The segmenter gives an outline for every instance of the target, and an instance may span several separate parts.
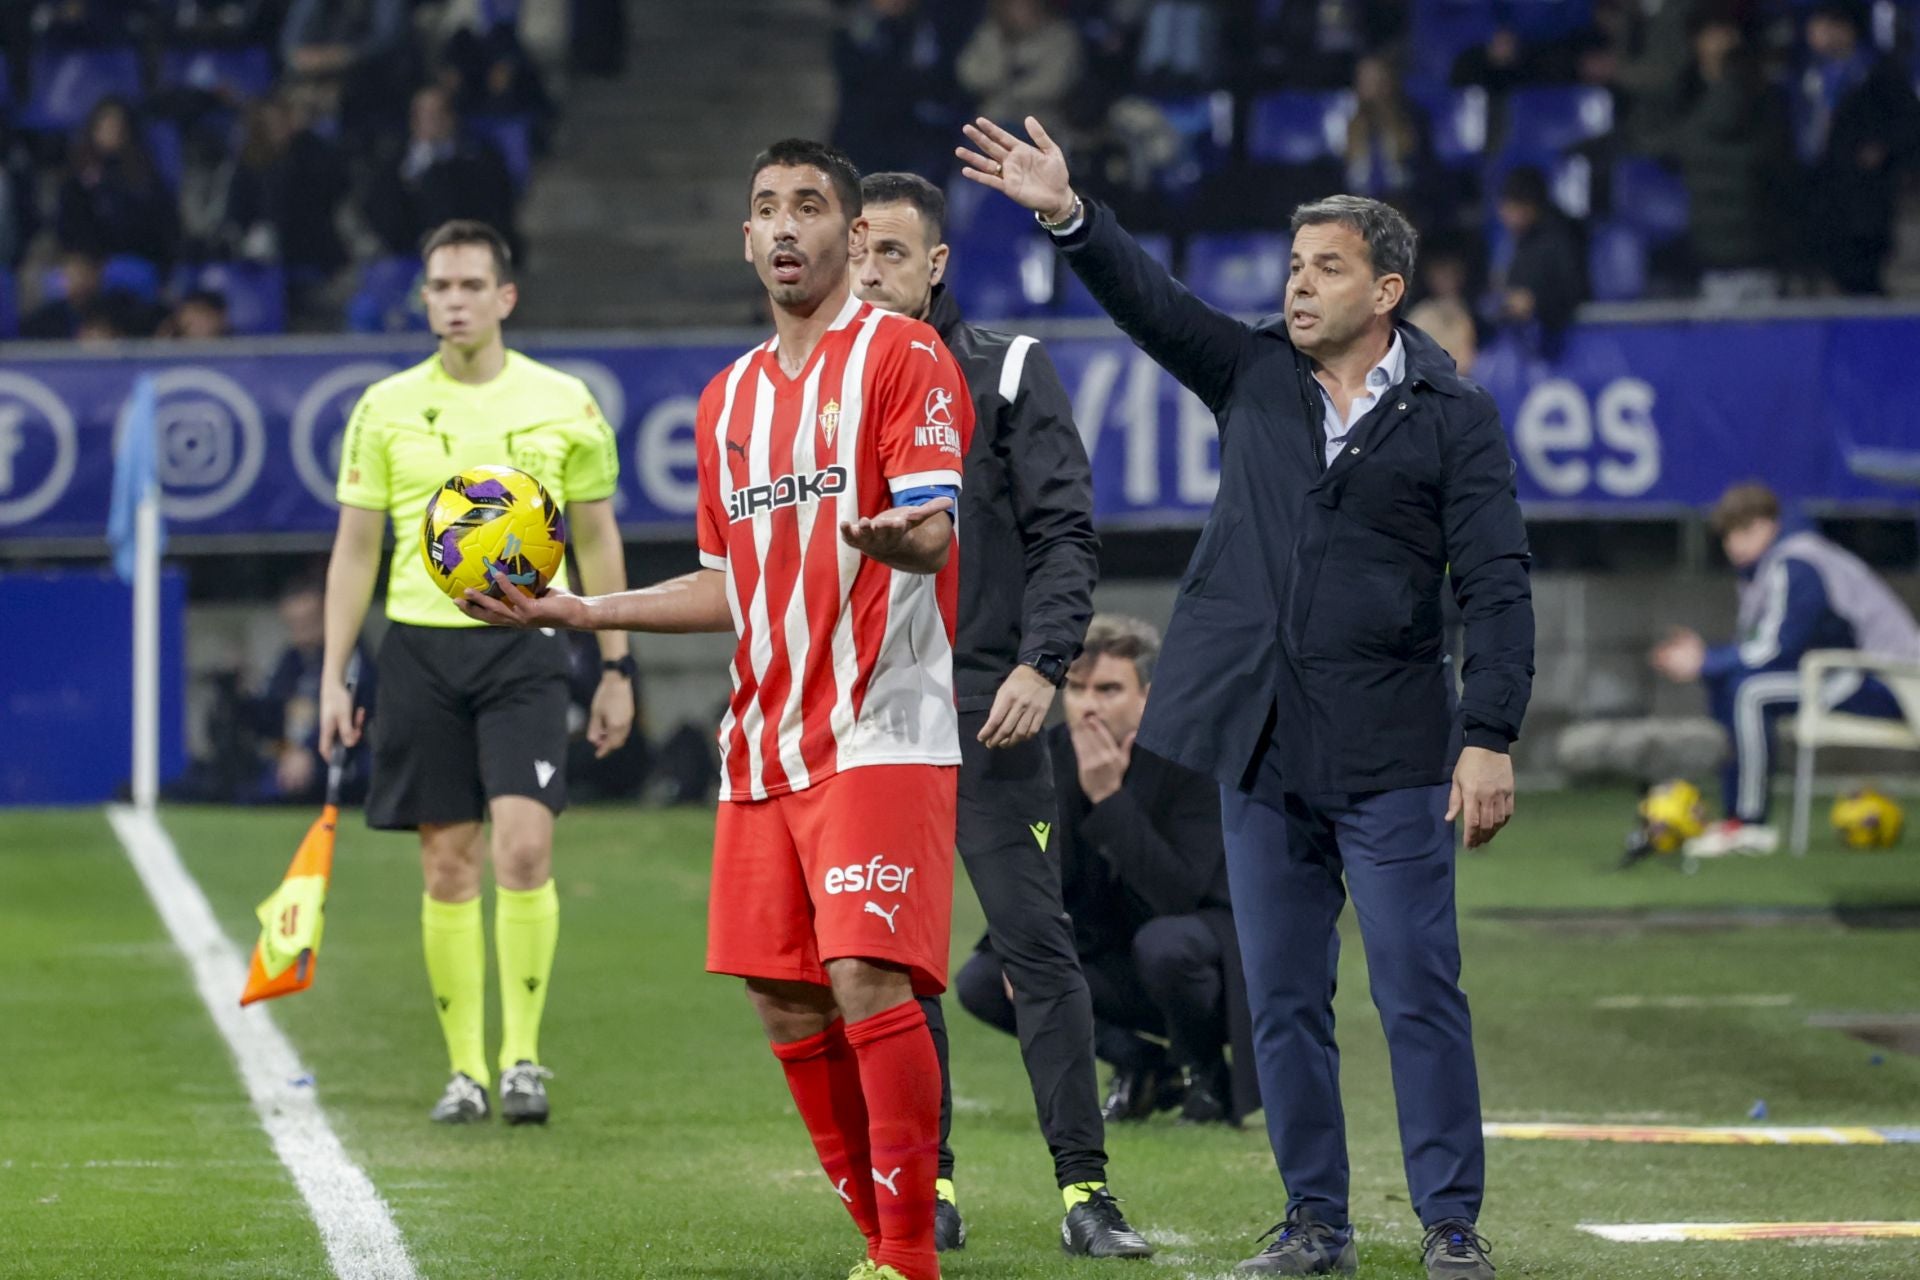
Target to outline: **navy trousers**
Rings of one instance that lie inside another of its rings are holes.
[[[1770,813],[1776,729],[1780,720],[1799,709],[1801,680],[1797,671],[1726,674],[1706,681],[1711,713],[1727,732],[1732,749],[1722,774],[1724,815],[1750,823],[1765,823]],[[1876,678],[1851,672],[1836,674],[1822,692],[1830,709],[1856,715],[1897,719],[1903,714],[1893,691]]]
[[[1340,1227],[1349,1223],[1349,1173],[1333,1009],[1340,944],[1337,921],[1351,892],[1365,948],[1373,1000],[1386,1032],[1407,1181],[1415,1211],[1427,1227],[1448,1218],[1477,1219],[1484,1193],[1484,1154],[1478,1085],[1467,1000],[1459,985],[1460,957],[1455,916],[1454,832],[1444,818],[1450,788],[1442,785],[1353,795],[1304,796],[1264,786],[1251,795],[1223,786],[1223,830],[1233,903],[1252,1012],[1255,1056],[1271,1145],[1289,1196],[1288,1211]]]

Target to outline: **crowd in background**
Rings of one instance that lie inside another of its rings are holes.
[[[947,181],[958,123],[979,112],[1011,125],[1034,113],[1074,150],[1073,171],[1138,229],[1190,245],[1195,238],[1234,232],[1283,232],[1291,203],[1337,189],[1375,196],[1403,208],[1424,235],[1424,264],[1413,293],[1464,305],[1485,324],[1557,330],[1583,300],[1697,295],[1732,306],[1794,293],[1883,293],[1902,187],[1920,150],[1911,7],[1893,0],[1326,0],[847,0],[835,52],[841,98],[836,137],[863,169],[908,168]]]
[[[532,163],[547,145],[559,115],[548,75],[518,40],[516,0],[23,0],[0,9],[0,338],[207,337],[301,326],[339,327],[343,310],[372,307],[377,328],[381,301],[353,294],[381,278],[379,263],[414,257],[422,231],[452,216],[480,217],[507,230],[518,247],[517,209]]]

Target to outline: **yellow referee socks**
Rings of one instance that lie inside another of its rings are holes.
[[[485,984],[485,948],[481,904],[477,897],[461,903],[444,903],[423,895],[422,924],[425,957],[431,988],[454,1072],[462,1072],[484,1086],[491,1083],[484,1050]]]
[[[554,882],[550,879],[537,889],[522,891],[496,888],[495,944],[501,981],[503,1034],[499,1061],[503,1071],[522,1060],[539,1063],[538,1036],[557,943],[559,908]]]

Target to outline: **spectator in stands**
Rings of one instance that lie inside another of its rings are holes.
[[[960,54],[956,73],[961,87],[976,98],[977,112],[1017,130],[1027,115],[1056,120],[1066,115],[1066,103],[1079,82],[1083,63],[1083,52],[1078,31],[1045,0],[991,0],[987,16]]]
[[[1406,320],[1432,337],[1453,360],[1461,376],[1470,377],[1477,358],[1477,333],[1471,311],[1456,298],[1430,297],[1410,308]]]
[[[1796,119],[1797,150],[1811,177],[1812,198],[1806,236],[1835,285],[1850,295],[1881,293],[1881,267],[1892,245],[1898,173],[1920,143],[1920,105],[1903,71],[1890,60],[1882,59],[1864,37],[1863,12],[1847,0],[1823,0],[1808,16],[1804,32],[1811,59],[1800,80]]]
[[[557,113],[536,63],[522,45],[514,22],[501,12],[488,12],[483,4],[479,22],[462,27],[450,36],[439,53],[439,82],[452,93],[456,110],[463,116],[524,117],[530,122],[537,145],[544,151]]]
[[[22,319],[19,332],[23,338],[45,340],[68,340],[76,336],[84,312],[95,304],[102,294],[103,263],[99,255],[83,250],[70,250],[62,255],[57,296],[45,299]]]
[[[284,5],[277,0],[161,0],[156,6],[167,37],[171,42],[216,45],[271,44],[279,31],[279,21]]]
[[[449,93],[437,85],[419,89],[412,98],[409,133],[404,150],[380,168],[370,184],[363,213],[390,254],[415,254],[426,231],[453,219],[477,219],[501,230],[519,260],[525,250],[515,229],[514,192],[510,175],[497,153],[462,136]]]
[[[1393,47],[1405,36],[1411,7],[1409,0],[1281,0],[1276,21],[1256,21],[1255,59],[1267,77],[1289,89],[1344,89],[1351,81],[1356,60],[1366,51]],[[1262,6],[1269,13],[1273,5]]]
[[[303,106],[297,96],[283,92],[248,106],[240,148],[225,166],[224,200],[220,216],[221,234],[228,252],[243,259],[282,262],[297,282],[316,282],[332,275],[348,261],[335,222],[347,183],[345,167],[337,150],[306,125]]]
[[[337,114],[343,134],[362,142],[371,141],[395,116],[390,104],[402,101],[411,77],[410,8],[408,0],[293,0],[281,33],[281,60],[290,74],[323,92],[329,103],[328,115]]]
[[[133,254],[163,266],[173,261],[179,228],[174,198],[148,154],[131,107],[122,99],[108,96],[94,107],[73,143],[66,176],[59,187],[54,230],[63,250],[84,249],[106,256]]]
[[[1545,177],[1537,168],[1522,165],[1507,174],[1498,197],[1497,215],[1511,242],[1504,268],[1495,271],[1495,312],[1502,323],[1523,327],[1536,324],[1550,346],[1569,323],[1586,294],[1584,255],[1577,232],[1549,199]]]
[[[1064,695],[1066,721],[1045,734],[1056,781],[1057,820],[1047,838],[1047,853],[1058,860],[1077,950],[1093,995],[1097,1052],[1116,1068],[1106,1110],[1109,1120],[1143,1119],[1161,1108],[1179,1104],[1188,1123],[1233,1122],[1259,1105],[1244,984],[1228,892],[1217,784],[1134,746],[1160,645],[1157,631],[1138,619],[1097,614],[1088,629],[1082,654],[1069,668]],[[1003,969],[989,936],[957,975],[953,986],[967,1011],[1012,1035],[1017,1027]],[[1229,1073],[1223,1050],[1231,1043],[1237,1069]]]
[[[1743,27],[1730,10],[1707,9],[1697,14],[1692,33],[1694,57],[1680,112],[1663,152],[1678,166],[1689,196],[1689,242],[1703,298],[1718,305],[1733,306],[1776,298],[1780,292],[1782,160],[1787,142],[1783,119],[1752,55]]]
[[[1476,282],[1477,246],[1460,233],[1442,231],[1423,243],[1417,267],[1418,281],[1417,296],[1423,299],[1432,298],[1457,302],[1470,307],[1479,290]]]
[[[1369,54],[1356,63],[1354,83],[1356,110],[1348,125],[1345,146],[1346,190],[1391,203],[1407,211],[1417,225],[1429,223],[1431,210],[1419,207],[1429,187],[1426,172],[1430,154],[1428,123],[1424,112],[1408,100],[1393,62],[1384,54]]]
[[[1132,7],[1139,11],[1140,28],[1135,70],[1136,88],[1146,92],[1207,90],[1218,87],[1226,75],[1223,53],[1223,6],[1212,0],[1147,0]]]
[[[1528,76],[1527,52],[1518,34],[1510,24],[1502,22],[1491,34],[1485,44],[1469,48],[1457,56],[1451,71],[1450,82],[1457,87],[1479,86],[1492,94],[1502,94],[1524,83]]]
[[[912,171],[940,184],[952,166],[952,139],[963,116],[963,98],[955,77],[955,40],[931,9],[919,0],[863,0],[850,11],[834,38],[833,57],[840,98],[832,139],[865,172]]]
[[[1732,643],[1709,648],[1698,633],[1686,628],[1674,629],[1649,657],[1654,670],[1675,683],[1704,683],[1714,716],[1726,730],[1734,751],[1722,777],[1726,819],[1687,846],[1693,854],[1772,853],[1778,845],[1777,830],[1766,824],[1771,806],[1772,741],[1777,723],[1800,704],[1799,662],[1815,649],[1859,650],[1886,659],[1920,663],[1920,625],[1899,598],[1859,558],[1816,533],[1784,526],[1778,497],[1763,484],[1748,482],[1728,488],[1714,508],[1711,524],[1739,578],[1739,634]],[[1833,709],[1864,716],[1899,718],[1902,711],[1891,690],[1878,679],[1855,674],[1825,690]]]
[[[222,294],[199,288],[184,295],[160,327],[156,336],[187,340],[210,340],[230,336],[231,330],[226,299]]]

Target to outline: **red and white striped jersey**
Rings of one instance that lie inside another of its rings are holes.
[[[952,672],[959,546],[938,576],[903,573],[858,553],[840,538],[839,522],[891,508],[896,494],[931,485],[959,487],[973,424],[971,400],[958,365],[931,326],[849,299],[797,378],[789,378],[778,364],[777,337],[746,353],[709,383],[698,406],[699,550],[704,566],[724,571],[738,643],[732,663],[733,696],[718,734],[723,758],[721,800],[760,799],[806,788],[850,767],[887,764],[958,765],[960,758]]]

